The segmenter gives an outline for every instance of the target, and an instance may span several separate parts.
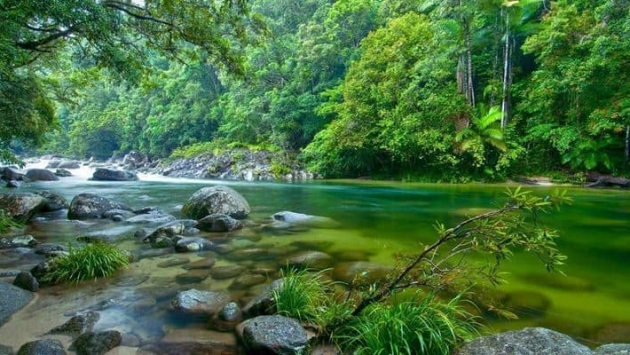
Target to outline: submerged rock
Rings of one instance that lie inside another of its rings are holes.
[[[280,221],[288,223],[292,225],[300,225],[309,227],[320,228],[334,228],[339,226],[339,223],[327,217],[318,216],[299,213],[294,212],[290,211],[284,211],[276,213],[271,218],[276,221]]]
[[[72,346],[76,349],[77,355],[102,355],[106,353],[110,350],[120,345],[121,345],[123,336],[119,331],[113,330],[95,333],[96,332],[88,332],[81,335],[74,341]]]
[[[69,203],[66,198],[57,193],[49,191],[40,191],[35,193],[45,198],[46,202],[45,206],[43,210],[49,212],[58,211],[69,207]]]
[[[284,279],[279,279],[274,281],[265,288],[260,294],[250,301],[244,306],[243,311],[248,317],[252,317],[262,315],[267,315],[275,313],[276,309],[276,304],[274,296],[274,291],[284,286]]]
[[[88,312],[76,315],[71,318],[65,323],[50,330],[50,334],[63,334],[75,337],[93,330],[94,326],[100,318],[100,313],[92,311],[88,311]]]
[[[27,343],[21,346],[16,355],[65,355],[67,354],[62,344],[59,340],[47,339],[38,340]]]
[[[236,191],[229,187],[220,185],[216,186],[203,188],[195,192],[185,204],[182,208],[182,213],[194,219],[201,219],[212,214],[224,214],[237,219],[244,219],[250,212],[250,207],[246,200]]]
[[[592,355],[590,349],[585,346],[578,343],[573,339],[566,335],[544,328],[527,328],[517,331],[510,331],[489,336],[481,337],[473,340],[465,344],[456,355],[568,355]]]
[[[4,282],[0,281],[0,293],[2,302],[2,306],[0,308],[0,327],[15,313],[30,302],[34,297],[33,293]]]

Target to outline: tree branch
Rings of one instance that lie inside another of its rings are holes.
[[[21,42],[16,42],[16,46],[22,49],[34,51],[42,51],[40,47],[51,43],[55,41],[60,38],[68,36],[75,31],[75,25],[66,30],[60,31],[52,34],[48,36],[35,41]]]

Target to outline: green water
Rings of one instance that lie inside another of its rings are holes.
[[[418,250],[420,243],[429,243],[435,238],[434,223],[438,221],[451,226],[470,216],[493,208],[504,196],[506,186],[412,184],[354,181],[318,182],[303,184],[263,183],[233,183],[183,180],[161,181],[143,181],[121,184],[68,180],[53,184],[30,185],[27,190],[49,189],[60,193],[69,199],[81,192],[92,192],[127,202],[134,207],[154,206],[179,216],[180,207],[196,189],[218,183],[227,184],[241,193],[248,201],[252,209],[250,220],[264,223],[275,212],[286,210],[329,217],[341,223],[337,229],[314,229],[291,235],[264,234],[259,243],[279,248],[298,241],[315,242],[316,247],[333,255],[346,251],[363,251],[374,262],[392,264],[394,253]],[[547,273],[540,262],[530,256],[518,254],[503,266],[509,272],[508,283],[501,288],[501,292],[528,292],[547,298],[551,305],[542,313],[531,310],[534,316],[515,321],[492,320],[488,324],[490,331],[528,326],[546,326],[565,332],[592,346],[611,339],[601,334],[601,328],[612,324],[621,325],[622,330],[612,334],[612,340],[630,342],[630,282],[630,191],[568,188],[574,203],[559,213],[544,217],[545,222],[558,229],[562,237],[558,241],[560,250],[569,257],[563,269],[567,276]],[[60,240],[52,230],[38,235],[50,242]],[[207,289],[220,289],[228,284],[217,282],[204,284]],[[541,195],[549,193],[553,187],[529,188]],[[217,265],[224,263],[219,255]],[[105,228],[118,228],[113,223]],[[127,228],[119,233],[130,233]]]

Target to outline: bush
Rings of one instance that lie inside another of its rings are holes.
[[[116,271],[125,268],[129,265],[129,260],[128,256],[124,251],[113,245],[102,243],[89,244],[82,248],[70,248],[68,255],[58,257],[54,259],[53,269],[42,278],[42,281],[55,284],[65,282],[73,282],[78,283],[84,280],[110,276]]]

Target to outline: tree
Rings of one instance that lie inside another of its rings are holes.
[[[5,0],[0,3],[0,110],[2,120],[0,124],[0,149],[3,153],[0,158],[8,159],[7,150],[12,139],[35,140],[54,125],[51,100],[47,91],[42,88],[40,77],[47,74],[52,70],[59,55],[64,51],[70,51],[76,64],[87,68],[94,65],[110,69],[112,73],[131,79],[138,79],[145,68],[144,64],[148,50],[158,51],[167,57],[180,60],[197,56],[199,50],[227,71],[237,74],[243,74],[242,47],[256,39],[265,29],[257,15],[250,12],[250,6],[246,0],[231,1],[181,0],[149,0],[142,2],[123,0],[62,0],[51,2],[44,2],[36,0]],[[18,122],[19,130],[12,130]]]

